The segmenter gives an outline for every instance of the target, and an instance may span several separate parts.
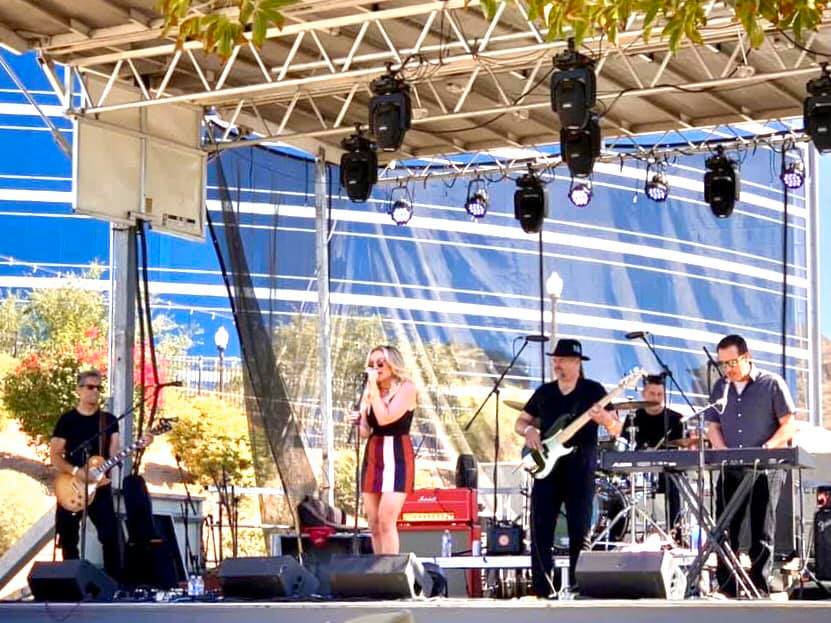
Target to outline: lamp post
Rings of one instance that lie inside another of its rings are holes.
[[[547,293],[551,299],[551,338],[552,350],[556,344],[556,311],[557,305],[563,290],[564,284],[563,280],[558,273],[555,271],[551,273],[546,281],[546,289]]]
[[[228,345],[230,336],[224,326],[220,325],[214,335],[214,340],[218,353],[218,365],[219,369],[218,376],[218,390],[221,394],[223,388],[224,352]]]

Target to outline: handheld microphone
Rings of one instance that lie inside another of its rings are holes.
[[[647,331],[632,331],[634,332],[629,332],[625,334],[625,338],[630,340],[635,339],[644,339],[650,335],[652,335]]]
[[[549,337],[542,335],[529,335],[525,337],[526,341],[530,342],[539,343],[544,343],[549,341]]]

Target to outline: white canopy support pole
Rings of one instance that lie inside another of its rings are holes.
[[[328,218],[328,202],[326,160],[324,148],[320,147],[316,159],[315,180],[316,248],[317,270],[319,342],[319,405],[323,426],[323,470],[327,484],[327,502],[334,506],[334,428],[332,390],[330,296],[329,287]]]
[[[807,399],[810,424],[823,427],[822,372],[822,347],[820,293],[820,227],[819,170],[818,155],[814,146],[810,145],[805,150],[807,154],[808,173],[805,198],[808,215],[806,231],[808,294],[808,317],[807,321],[809,348],[808,394]]]
[[[137,289],[136,272],[136,254],[135,250],[136,232],[135,228],[112,224],[110,239],[110,289],[109,324],[110,328],[108,369],[109,373],[110,409],[117,418],[132,408],[133,396],[133,348],[135,337],[135,324]],[[133,416],[129,415],[118,423],[123,446],[129,445],[133,438]],[[120,474],[126,474],[130,472],[132,460],[128,457],[124,462]],[[120,485],[120,478],[113,481]]]

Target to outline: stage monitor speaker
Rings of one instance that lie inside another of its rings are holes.
[[[68,560],[56,562],[35,562],[28,576],[28,582],[35,601],[75,602],[86,601],[111,601],[118,586],[112,578],[86,560]]]
[[[379,599],[415,598],[425,593],[430,595],[432,587],[426,585],[430,581],[423,567],[414,555],[412,553],[393,555],[333,556],[326,571],[333,596],[353,598],[357,597]]]
[[[580,554],[575,571],[577,585],[581,596],[604,598],[654,598],[683,599],[686,591],[686,579],[672,555],[668,551],[645,552],[623,552],[585,551]]]
[[[817,510],[814,519],[815,574],[818,580],[831,580],[831,507],[825,507]]]
[[[222,561],[219,570],[219,577],[223,593],[227,597],[249,599],[257,599],[313,595],[318,589],[319,584],[316,578],[293,558],[287,555],[279,557],[264,557],[232,558]]]

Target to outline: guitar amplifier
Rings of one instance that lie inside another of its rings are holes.
[[[831,580],[831,507],[824,507],[818,509],[815,514],[814,520],[815,572],[818,580]]]
[[[467,488],[453,488],[451,489],[420,489],[412,491],[405,500],[399,520],[399,525],[406,524],[430,524],[435,523],[446,524],[453,523],[472,524],[478,521],[478,513],[477,490]]]

